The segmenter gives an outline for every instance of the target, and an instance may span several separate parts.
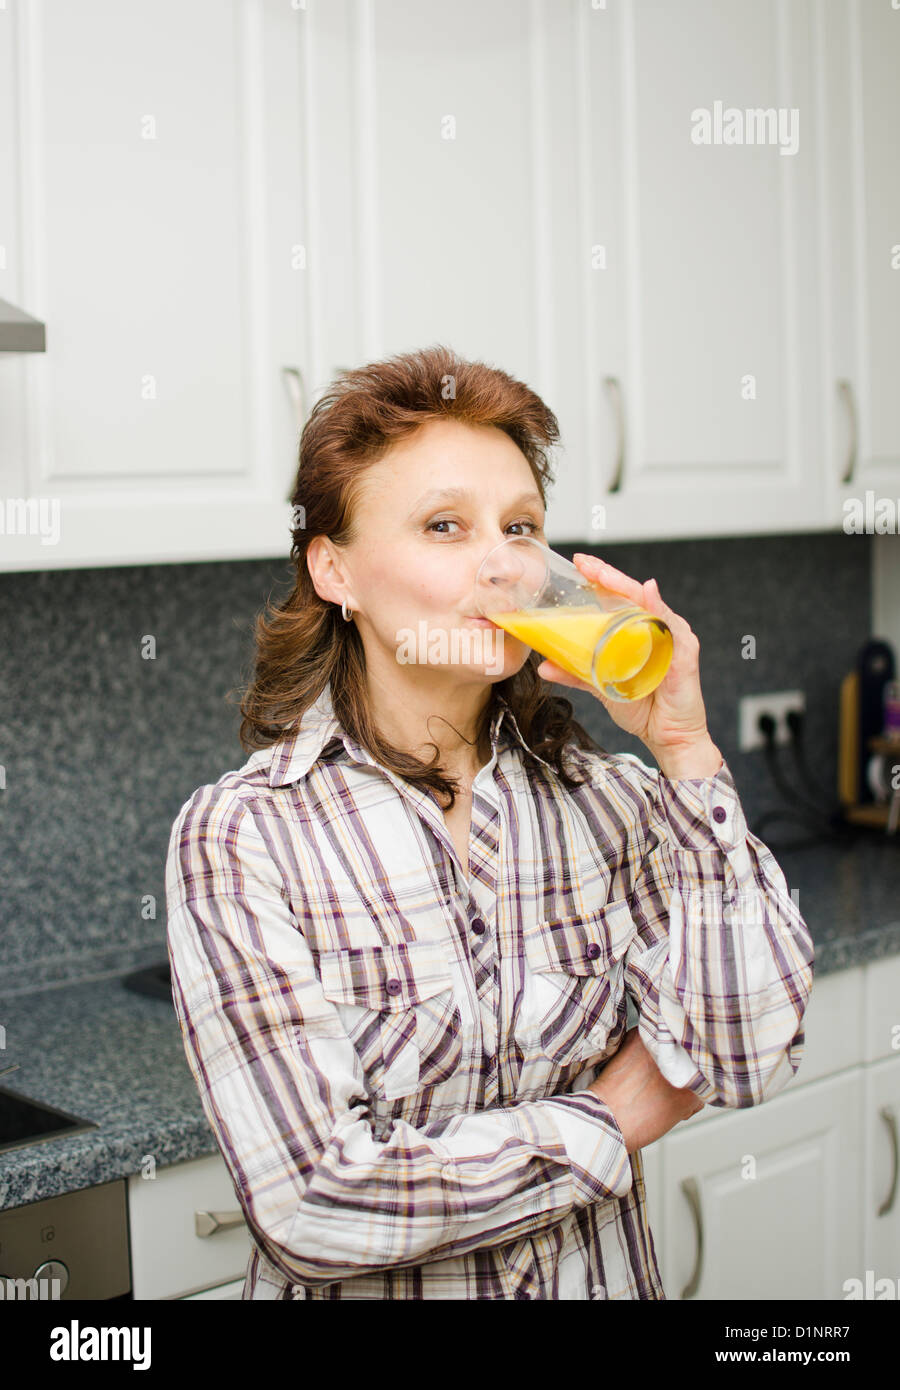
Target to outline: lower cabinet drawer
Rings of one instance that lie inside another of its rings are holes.
[[[244,1284],[244,1279],[240,1278],[223,1285],[219,1285],[196,1293],[182,1296],[181,1301],[210,1301],[214,1300],[227,1301],[225,1300],[236,1301],[242,1300]]]
[[[133,1299],[154,1300],[184,1297],[243,1277],[251,1250],[249,1233],[235,1196],[230,1174],[219,1153],[156,1170],[154,1177],[131,1176],[128,1180],[128,1211]],[[200,1228],[210,1230],[210,1234],[198,1234],[198,1213]]]

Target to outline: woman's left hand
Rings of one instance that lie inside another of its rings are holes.
[[[672,661],[664,679],[654,691],[641,699],[622,702],[609,700],[588,683],[573,676],[547,658],[537,667],[538,675],[549,681],[588,691],[600,701],[618,726],[641,740],[656,756],[661,752],[676,751],[711,742],[699,680],[699,641],[686,621],[665,604],[653,579],[641,584],[596,557],[575,554],[573,562],[585,578],[601,587],[621,594],[649,612],[663,618],[671,630],[674,642]]]

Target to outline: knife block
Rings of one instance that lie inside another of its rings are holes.
[[[892,806],[900,797],[900,792],[895,792],[888,802],[861,801],[860,772],[861,767],[859,673],[853,670],[842,679],[840,694],[838,768],[838,794],[844,819],[854,824],[888,828]],[[874,753],[891,754],[900,762],[900,744],[879,737],[867,739],[869,750]]]

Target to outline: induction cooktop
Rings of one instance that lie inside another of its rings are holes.
[[[85,1120],[61,1110],[32,1100],[4,1087],[0,1087],[0,1151],[10,1150],[46,1140],[82,1132],[97,1127],[97,1123]]]

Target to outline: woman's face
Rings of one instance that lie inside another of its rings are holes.
[[[347,598],[365,646],[368,665],[381,658],[447,670],[450,675],[501,681],[516,673],[528,657],[529,647],[501,630],[475,622],[475,575],[485,554],[506,538],[533,535],[544,545],[544,507],[528,461],[506,433],[493,427],[473,427],[449,420],[429,422],[365,471],[355,513],[358,535],[352,546],[332,549],[347,585],[343,588],[331,567],[324,569],[316,588],[324,597]],[[438,495],[450,488],[462,490],[455,496]]]

